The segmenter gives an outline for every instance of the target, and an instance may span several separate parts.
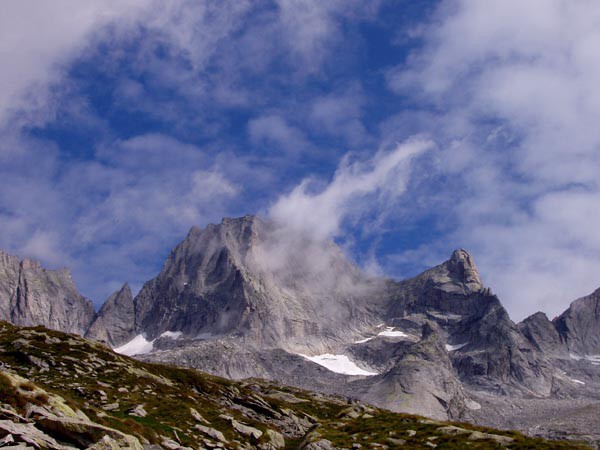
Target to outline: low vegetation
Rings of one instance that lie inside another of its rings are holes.
[[[311,449],[344,448],[386,449],[405,448],[443,449],[484,448],[552,449],[587,448],[577,444],[530,438],[518,433],[428,420],[422,417],[393,413],[346,399],[298,390],[259,380],[234,382],[183,368],[143,363],[114,353],[107,347],[78,337],[41,328],[21,328],[0,322],[0,402],[4,411],[2,419],[18,421],[27,417],[41,418],[34,424],[59,443],[77,448],[96,445],[105,430],[117,430],[130,437],[141,446],[159,445],[165,448],[260,448],[265,450],[301,448]],[[98,425],[93,433],[88,430],[86,439],[41,424],[50,419]]]

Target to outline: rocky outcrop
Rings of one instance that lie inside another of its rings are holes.
[[[22,260],[0,251],[0,318],[19,325],[42,325],[52,329],[84,335],[94,316],[94,309],[91,302],[78,293],[68,269],[50,270],[42,268],[39,262],[26,258]]]
[[[566,346],[557,329],[555,323],[549,320],[545,313],[541,312],[537,312],[523,320],[518,326],[521,332],[534,346],[537,350],[543,352],[548,355],[567,356],[566,351]]]
[[[422,414],[429,417],[445,421],[448,417],[465,418],[468,414],[469,407],[472,403],[465,394],[460,381],[454,372],[448,354],[433,324],[425,323],[423,327],[421,340],[417,343],[407,342],[392,347],[387,357],[393,364],[392,368],[366,385],[366,391],[360,396],[366,401],[396,411]]]
[[[600,360],[600,288],[589,295],[575,300],[565,312],[553,320],[553,322],[562,338],[569,351],[576,355],[586,355],[597,356]]]
[[[106,343],[112,347],[117,347],[131,340],[135,335],[134,322],[135,324],[135,314],[133,298],[129,285],[126,283],[120,290],[112,294],[104,303],[98,312],[95,316],[94,320],[85,334],[85,337]]]
[[[411,279],[391,284],[390,293],[391,299],[388,314],[388,321],[405,326],[428,320],[433,322],[438,326],[454,368],[460,380],[472,388],[499,391],[505,394],[519,392],[537,395],[549,395],[551,390],[553,369],[546,360],[521,333],[498,299],[489,288],[484,288],[472,258],[466,251],[461,249],[454,252],[449,260]]]

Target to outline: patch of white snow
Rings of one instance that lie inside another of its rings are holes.
[[[571,381],[578,384],[585,385],[585,382],[575,379],[571,379]]]
[[[394,327],[386,327],[386,329],[378,334],[378,336],[395,337],[410,337],[405,333],[403,332],[398,330],[394,330]]]
[[[115,352],[129,356],[140,354],[145,354],[151,352],[153,349],[153,341],[146,340],[144,336],[141,334],[135,337],[127,343],[121,346],[114,349]]]
[[[600,365],[600,355],[587,355],[586,354],[585,359],[589,361],[594,365]]]
[[[176,332],[170,331],[165,331],[159,336],[163,337],[167,337],[173,339],[178,339],[184,334],[180,331],[174,331]]]
[[[322,366],[333,372],[348,375],[356,375],[371,376],[378,375],[378,373],[365,370],[358,366],[345,355],[325,354],[314,356],[309,356],[302,354],[299,355]]]
[[[357,344],[365,343],[380,336],[389,337],[396,337],[411,338],[407,333],[394,329],[394,327],[386,327],[384,331],[379,332],[376,336],[373,336],[353,342]],[[377,326],[379,328],[385,324],[381,324]]]
[[[455,345],[446,344],[445,347],[448,352],[458,350],[462,348],[468,344],[468,342],[466,343]]]
[[[571,359],[578,361],[583,359],[590,362],[594,365],[600,365],[600,355],[585,355],[581,356],[571,353],[569,355]]]

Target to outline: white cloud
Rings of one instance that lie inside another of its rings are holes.
[[[326,2],[311,0],[276,0],[279,7],[279,27],[284,31],[283,36],[298,67],[307,72],[317,72],[333,45],[339,44],[343,35],[339,18],[349,17],[361,20],[367,20],[375,15],[380,5],[380,0],[365,2],[354,0],[331,0]]]
[[[371,160],[351,163],[348,156],[343,159],[332,180],[324,189],[315,192],[310,179],[306,179],[288,194],[280,197],[270,209],[269,214],[272,219],[291,228],[308,234],[320,240],[335,237],[339,235],[343,221],[353,215],[361,215],[374,210],[379,214],[383,214],[388,199],[397,197],[405,192],[409,177],[412,160],[432,147],[432,142],[421,139],[412,139],[400,145],[390,152],[379,151]]]
[[[597,49],[600,44],[600,3],[589,1],[536,0],[525,2],[500,0],[481,2],[464,0],[444,2],[430,27],[424,29],[425,46],[410,59],[409,65],[391,70],[388,79],[391,88],[403,94],[410,93],[443,112],[434,118],[435,130],[425,124],[420,125],[435,134],[440,146],[440,173],[459,177],[462,190],[451,191],[449,200],[458,206],[446,208],[461,222],[456,233],[446,237],[471,249],[488,284],[497,291],[513,316],[518,319],[541,309],[552,315],[559,313],[574,298],[589,293],[600,285],[600,244],[595,230],[600,229],[598,169],[600,158],[600,129],[594,119],[600,115],[600,98],[596,94],[600,66]]]
[[[32,108],[26,102],[31,102],[38,106],[43,106],[48,94],[47,85],[61,77],[64,66],[74,54],[85,46],[91,33],[99,27],[117,18],[122,20],[135,13],[146,3],[138,0],[94,0],[90,1],[60,0],[49,2],[41,2],[33,0],[7,0],[2,2],[2,13],[0,17],[0,58],[3,64],[0,76],[0,123],[7,118],[8,110],[25,107]],[[35,92],[30,95],[25,95],[35,86]]]
[[[291,125],[280,115],[264,115],[248,121],[248,131],[252,142],[256,145],[261,145],[274,146],[283,153],[287,153],[289,157],[301,152],[310,149],[310,145],[301,130]]]
[[[353,84],[342,90],[336,91],[319,97],[314,100],[310,107],[309,117],[311,122],[312,129],[317,132],[343,137],[347,144],[356,147],[364,146],[368,139],[368,134],[363,124],[363,106],[365,102],[365,97],[359,84]]]

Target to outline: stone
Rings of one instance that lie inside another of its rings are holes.
[[[144,408],[144,405],[137,405],[136,407],[128,411],[128,414],[133,416],[142,417],[146,417],[148,413],[147,412]]]
[[[472,430],[469,430],[462,428],[450,425],[442,427],[441,427],[437,429],[440,433],[447,435],[453,435],[470,434]]]
[[[285,440],[283,435],[277,431],[269,429],[266,430],[266,435],[269,440],[269,443],[276,449],[281,449],[285,447]]]
[[[205,424],[208,425],[211,423],[203,417],[196,409],[192,408],[190,408],[190,413],[195,420],[197,421]]]
[[[263,432],[253,427],[244,424],[233,419],[232,418],[231,423],[232,427],[239,433],[243,435],[248,437],[252,437],[257,440],[262,436]]]
[[[206,435],[212,438],[224,443],[229,443],[223,434],[223,433],[213,428],[197,424],[195,427],[200,431]]]
[[[495,434],[485,433],[477,431],[473,431],[470,435],[468,439],[471,441],[490,440],[494,441],[500,445],[505,446],[511,444],[515,439],[510,437]]]
[[[306,444],[301,447],[301,450],[336,450],[336,447],[329,440],[325,439],[320,439],[315,441]]]
[[[7,435],[12,435],[13,442],[23,443],[36,448],[62,449],[65,448],[56,441],[56,440],[39,429],[32,423],[17,423],[7,420],[0,420],[0,433]]]

